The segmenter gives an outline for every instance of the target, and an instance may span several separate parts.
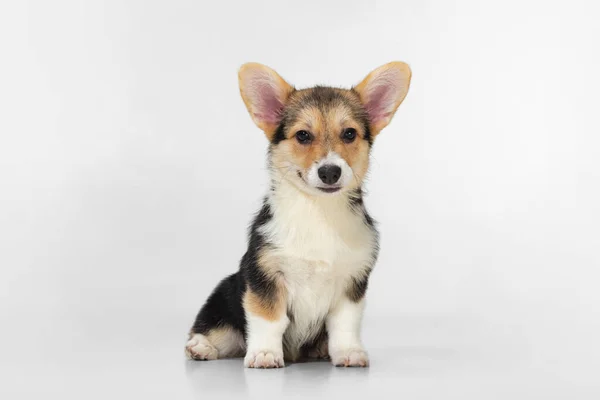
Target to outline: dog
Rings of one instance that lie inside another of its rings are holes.
[[[268,140],[268,166],[271,186],[250,227],[247,251],[242,257],[238,271],[222,280],[213,291],[199,312],[191,329],[184,353],[193,360],[209,360],[244,356],[244,366],[250,368],[278,368],[284,366],[284,360],[293,361],[315,358],[330,359],[334,366],[367,367],[370,360],[359,336],[369,276],[378,257],[378,231],[364,204],[362,187],[369,164],[370,151],[376,137],[389,123],[408,92],[411,76],[410,66],[402,62],[391,62],[372,71],[357,85],[349,89],[318,86],[306,89],[296,89],[269,67],[256,63],[243,64],[238,73],[241,96],[253,121],[265,134]]]

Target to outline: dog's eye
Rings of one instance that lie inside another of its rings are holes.
[[[297,141],[302,144],[307,144],[311,141],[311,137],[310,133],[304,130],[299,130],[301,131],[296,132],[295,136],[296,136]]]
[[[342,136],[342,138],[345,143],[350,143],[354,141],[357,135],[357,133],[356,129],[352,128],[347,128],[343,131]]]

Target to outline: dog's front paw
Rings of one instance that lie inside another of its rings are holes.
[[[360,348],[349,348],[345,349],[341,349],[331,350],[330,355],[332,364],[339,367],[367,367],[369,364],[369,360],[368,355],[364,349]]]
[[[265,350],[251,351],[249,350],[245,357],[244,362],[244,366],[248,368],[279,368],[284,366],[283,351],[277,351]]]

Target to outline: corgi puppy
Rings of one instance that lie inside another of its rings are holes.
[[[368,168],[370,151],[377,134],[388,124],[408,92],[411,76],[410,66],[401,62],[391,62],[372,71],[355,87],[346,89],[318,86],[306,89],[295,89],[271,68],[255,63],[244,64],[239,71],[239,85],[242,98],[254,123],[264,132],[268,140],[268,167],[271,185],[260,210],[251,224],[247,250],[241,260],[239,270],[219,283],[200,310],[192,327],[185,350],[188,357],[196,361],[245,356],[243,366],[251,368],[276,368],[284,366],[284,360],[295,361],[302,358],[329,358],[334,366],[363,367],[369,366],[369,358],[359,336],[369,276],[378,256],[378,231],[363,202],[362,187]]]

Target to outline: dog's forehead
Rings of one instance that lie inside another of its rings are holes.
[[[284,118],[289,122],[302,118],[306,118],[312,115],[321,114],[325,119],[332,118],[341,118],[342,115],[355,119],[361,122],[366,122],[366,112],[360,101],[357,92],[350,90],[318,86],[313,88],[298,90],[293,92],[284,111]]]

